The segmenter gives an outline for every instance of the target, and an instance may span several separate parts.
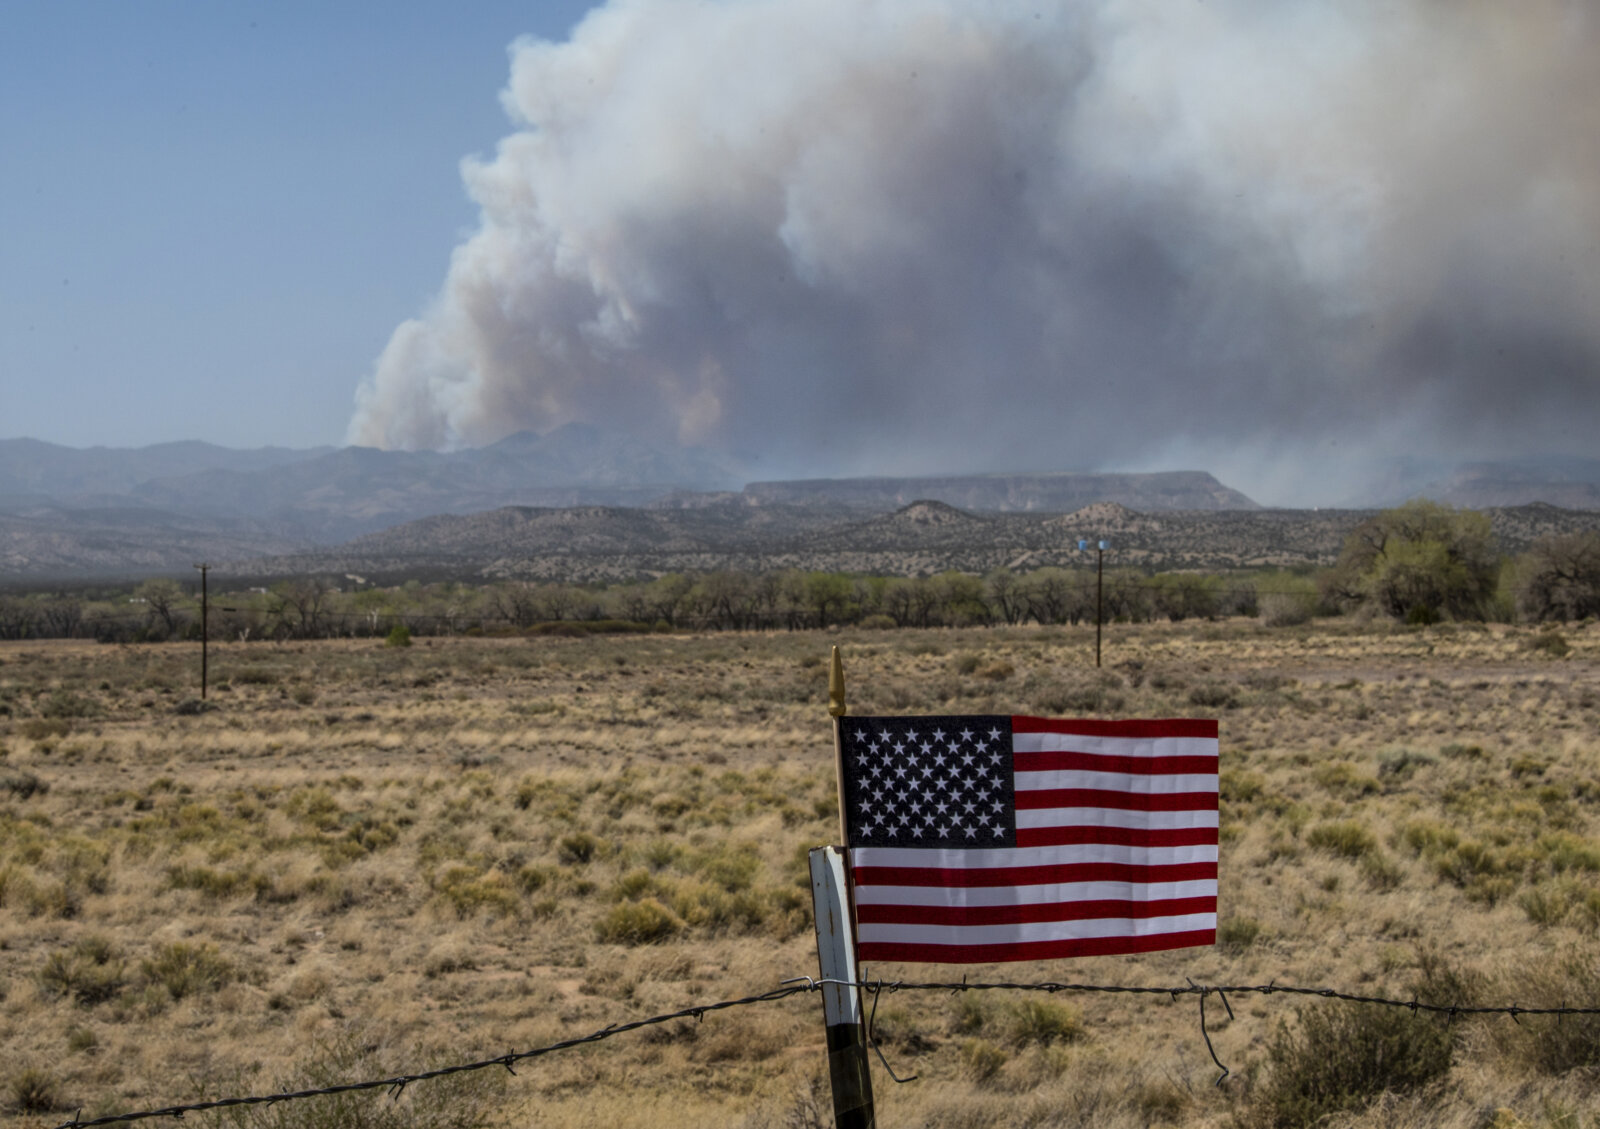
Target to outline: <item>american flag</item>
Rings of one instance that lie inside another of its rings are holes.
[[[1213,944],[1216,925],[1218,816],[1218,740],[1215,720],[1064,720],[1012,716],[851,717],[841,718],[847,832],[855,891],[859,959],[963,963],[995,962],[1139,952]]]

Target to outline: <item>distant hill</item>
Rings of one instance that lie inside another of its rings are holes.
[[[233,450],[199,442],[79,450],[28,439],[0,440],[0,579],[182,572],[197,560],[271,560],[245,566],[254,573],[348,562],[350,572],[431,568],[469,575],[528,575],[605,578],[721,567],[797,567],[899,572],[1070,562],[1078,537],[1111,537],[1119,563],[1204,568],[1326,562],[1367,507],[1320,511],[1266,510],[1204,471],[1131,474],[1056,472],[743,482],[740,464],[705,450],[648,442],[587,424],[570,424],[547,433],[520,432],[487,447],[443,453],[347,448]],[[1600,509],[1600,460],[1538,458],[1505,463],[1397,464],[1384,490],[1431,484],[1431,497],[1476,508],[1499,502],[1496,528],[1511,543],[1530,530],[1579,521],[1522,506],[1532,496],[1567,503],[1557,514]]]
[[[1093,557],[1077,549],[1079,539],[1110,541],[1109,565],[1167,569],[1322,566],[1334,562],[1348,533],[1376,510],[1134,511],[1113,503],[1098,503],[1065,515],[1018,513],[972,514],[937,501],[920,500],[893,512],[862,519],[834,506],[777,504],[760,507],[735,494],[703,506],[642,509],[587,507],[568,509],[511,508],[468,516],[441,516],[385,530],[331,550],[228,564],[230,574],[266,576],[308,572],[345,573],[388,579],[414,575],[603,582],[730,568],[753,571],[789,568],[894,575],[927,575],[951,569],[982,573],[1002,566],[1024,571],[1047,566],[1084,567]],[[1569,511],[1541,505],[1490,510],[1491,524],[1504,551],[1515,554],[1548,534],[1600,529],[1600,513]]]
[[[154,509],[124,506],[103,509],[30,506],[0,513],[0,580],[86,576],[130,577],[187,572],[194,563],[281,554],[309,547],[302,541],[259,523],[208,518],[199,519]]]
[[[170,442],[139,448],[73,448],[27,438],[0,440],[0,499],[13,503],[59,501],[130,494],[138,485],[160,478],[224,471],[246,473],[268,470],[315,458],[331,452],[333,448],[294,449],[271,447],[240,451],[197,441]]]
[[[387,451],[366,448],[236,451],[201,443],[175,443],[135,449],[75,449],[28,439],[0,440],[0,576],[147,572],[186,568],[194,557],[242,556],[248,544],[261,554],[280,554],[309,546],[338,544],[360,535],[437,514],[479,512],[515,504],[554,507],[592,504],[637,506],[674,492],[727,489],[742,484],[734,465],[693,448],[659,448],[589,425],[572,424],[543,435],[521,432],[487,447],[446,453]]]
[[[1254,501],[1202,471],[1180,471],[1139,474],[1109,474],[1074,472],[998,474],[940,477],[823,479],[750,483],[743,492],[758,503],[824,501],[854,508],[881,512],[920,499],[934,499],[968,511],[1064,513],[1097,502],[1111,502],[1142,510],[1247,510],[1259,508]]]

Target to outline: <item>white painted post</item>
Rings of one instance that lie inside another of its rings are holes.
[[[825,985],[822,992],[836,1129],[874,1129],[875,1117],[860,992],[853,986],[858,978],[844,856],[840,850],[831,846],[811,849],[809,859],[813,890],[820,978],[844,983]]]

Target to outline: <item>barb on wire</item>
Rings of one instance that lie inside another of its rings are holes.
[[[275,1094],[224,1098],[82,1120],[77,1115],[55,1129],[78,1129],[155,1118],[183,1119],[184,1114],[233,1107],[271,1104],[320,1096],[368,1090],[389,1090],[396,1100],[409,1084],[430,1079],[500,1066],[510,1069],[513,1063],[596,1042],[629,1031],[684,1018],[701,1017],[708,1012],[777,1001],[818,990],[821,984],[811,983],[785,986],[741,998],[698,1005],[673,1012],[624,1023],[615,1023],[586,1035],[526,1050],[477,1061],[392,1077]]]
[[[1198,995],[1199,1005],[1200,1028],[1205,1045],[1215,1065],[1221,1070],[1221,1074],[1215,1079],[1214,1086],[1220,1088],[1226,1078],[1230,1075],[1231,1071],[1218,1057],[1208,1031],[1206,1018],[1205,1003],[1208,993],[1207,989],[1201,988]]]
[[[882,1050],[875,1033],[875,1020],[878,1003],[885,986],[882,981],[876,981],[877,987],[867,989],[872,995],[873,999],[871,1011],[866,1026],[866,1037],[891,1079],[899,1085],[917,1080],[918,1075],[913,1074],[902,1079],[892,1068]],[[886,990],[893,991],[892,986]]]

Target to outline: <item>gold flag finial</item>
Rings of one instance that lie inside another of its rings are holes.
[[[829,679],[829,714],[835,718],[844,716],[847,711],[845,699],[843,666],[839,648],[836,644],[832,649]]]

